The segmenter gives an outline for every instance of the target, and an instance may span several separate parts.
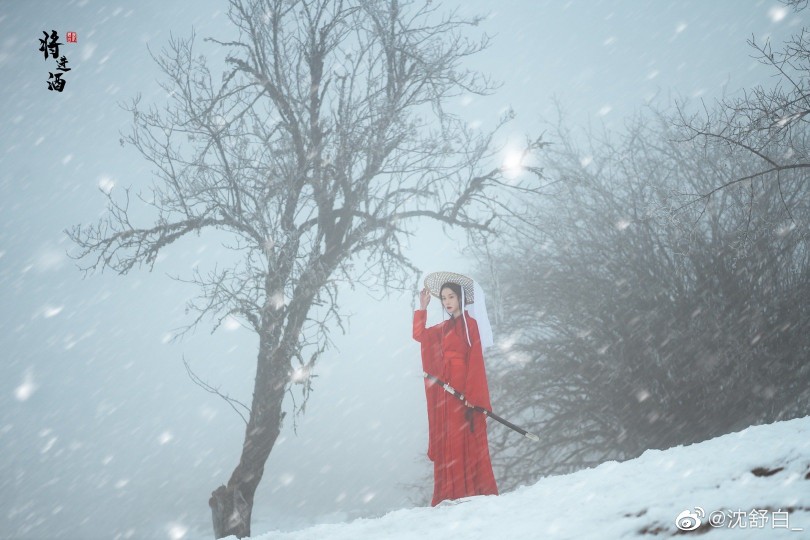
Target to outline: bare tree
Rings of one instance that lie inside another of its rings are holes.
[[[219,317],[214,329],[228,316],[237,317],[259,335],[255,385],[240,459],[228,482],[214,490],[210,499],[215,537],[249,535],[254,495],[284,418],[283,398],[293,384],[301,384],[305,399],[311,386],[311,370],[327,346],[330,324],[342,326],[337,297],[338,283],[361,283],[372,289],[412,289],[418,271],[401,250],[401,243],[423,218],[464,229],[471,235],[489,235],[508,211],[507,193],[539,194],[538,181],[516,183],[503,177],[492,138],[509,114],[490,133],[469,129],[464,121],[445,110],[448,98],[465,93],[487,94],[496,87],[477,73],[462,69],[462,60],[487,46],[487,37],[471,41],[464,33],[481,19],[463,20],[455,14],[442,15],[429,3],[388,0],[231,0],[228,16],[240,31],[235,41],[208,40],[231,50],[221,84],[215,84],[202,56],[194,57],[194,40],[173,40],[157,61],[171,80],[164,87],[173,100],[165,115],[139,109],[140,95],[132,103],[134,129],[124,138],[158,168],[160,180],[141,201],[157,210],[156,223],[142,227],[131,222],[129,189],[121,201],[108,194],[109,211],[95,226],[75,227],[67,234],[81,248],[75,259],[92,258],[83,271],[108,268],[122,274],[146,263],[151,271],[159,251],[188,234],[217,228],[233,235],[234,249],[244,254],[243,264],[203,275],[196,271],[192,280],[202,292],[188,307],[199,314],[176,338],[193,329],[206,315]],[[529,144],[530,150],[541,147],[539,139]]]
[[[810,165],[810,149],[807,145],[807,134],[810,109],[810,37],[804,26],[800,33],[789,40],[781,51],[774,51],[770,39],[760,44],[753,35],[747,43],[755,52],[752,57],[773,69],[774,82],[771,86],[761,85],[743,90],[740,95],[721,98],[713,108],[704,103],[700,113],[688,112],[683,104],[677,104],[677,117],[673,117],[673,124],[680,128],[679,140],[701,139],[724,148],[732,160],[744,154],[756,157],[759,166],[744,176],[727,178],[722,182],[699,193],[691,194],[684,206],[700,202],[705,205],[713,195],[735,184],[774,183],[781,193],[791,190],[785,184],[788,178],[798,178],[785,174],[791,171],[806,172]],[[808,6],[808,0],[781,0],[784,4],[799,13]],[[783,198],[782,203],[790,216],[791,206]],[[805,181],[806,176],[799,176],[797,181]]]
[[[799,171],[784,172],[787,189],[781,193],[776,184],[768,184],[752,198],[749,186],[731,185],[705,205],[680,208],[684,192],[699,192],[733,177],[749,176],[760,164],[754,155],[737,155],[704,140],[676,142],[668,116],[654,111],[628,119],[626,133],[589,134],[581,145],[562,119],[552,128],[551,145],[543,154],[544,171],[558,188],[540,201],[523,235],[501,240],[479,271],[495,302],[502,305],[503,318],[494,326],[500,339],[488,357],[493,408],[541,436],[541,443],[530,442],[502,429],[490,429],[491,451],[497,478],[503,490],[534,482],[544,475],[566,473],[606,461],[635,458],[645,450],[697,442],[751,425],[805,416],[810,409],[810,368],[805,361],[810,350],[810,338],[804,330],[810,322],[810,257],[806,248],[808,232],[794,228],[781,201],[787,201],[800,224],[810,222],[810,184],[798,181]]]
[[[808,0],[779,0],[784,4],[792,8],[797,12],[802,10],[806,8],[808,4]]]

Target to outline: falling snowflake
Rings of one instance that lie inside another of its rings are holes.
[[[180,540],[185,537],[188,531],[188,527],[178,523],[170,523],[167,527],[168,535],[171,540]]]
[[[46,453],[52,448],[55,443],[57,439],[57,437],[51,437],[47,442],[41,451],[42,455]]]
[[[290,473],[284,473],[279,476],[279,480],[282,484],[286,486],[290,485],[293,481],[294,479],[294,475]]]
[[[768,11],[768,15],[772,22],[779,22],[783,20],[786,16],[788,12],[787,8],[782,6],[774,6]]]
[[[276,309],[278,309],[285,305],[285,299],[282,293],[274,293],[270,299]]]
[[[18,386],[15,390],[15,396],[18,401],[24,401],[28,400],[38,386],[34,384],[32,376],[29,371],[25,376],[23,383]]]
[[[104,176],[99,179],[98,184],[99,189],[103,191],[108,194],[110,193],[115,184],[115,183],[109,176]]]
[[[48,306],[43,309],[43,314],[45,318],[51,318],[59,314],[62,310],[64,306]]]
[[[237,319],[231,316],[230,316],[225,319],[224,324],[225,329],[229,331],[233,331],[238,329],[242,326]]]

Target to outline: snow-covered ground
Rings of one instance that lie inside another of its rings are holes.
[[[401,509],[375,519],[358,519],[348,523],[326,524],[291,532],[255,531],[252,540],[465,539],[610,539],[668,537],[679,532],[675,520],[683,511],[698,515],[701,522],[700,530],[685,534],[696,535],[709,532],[708,538],[782,539],[810,539],[810,416],[799,419],[752,427],[703,442],[664,450],[648,450],[638,458],[622,462],[607,462],[593,468],[566,475],[546,477],[534,484],[500,496],[471,497],[451,506]],[[724,521],[713,526],[708,522],[721,516]],[[681,522],[689,526],[689,517]]]

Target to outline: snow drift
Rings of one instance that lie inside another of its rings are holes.
[[[637,458],[623,462],[612,461],[567,475],[544,477],[536,483],[499,496],[470,497],[448,506],[401,509],[374,519],[360,519],[347,523],[325,524],[290,532],[271,531],[253,536],[252,540],[463,539],[606,539],[668,537],[678,533],[695,535],[710,532],[709,538],[797,539],[810,537],[810,415],[803,418],[756,426],[699,443],[662,450],[648,450]],[[685,529],[696,528],[691,532],[681,531],[676,525],[676,519]]]

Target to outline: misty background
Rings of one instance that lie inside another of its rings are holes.
[[[190,322],[184,303],[199,292],[167,276],[189,277],[190,269],[225,265],[234,258],[215,233],[184,238],[163,251],[151,273],[144,268],[121,277],[109,271],[83,276],[65,252],[73,249],[63,230],[95,221],[105,208],[101,190],[144,190],[154,180],[153,167],[134,149],[118,141],[131,128],[131,115],[118,106],[140,93],[145,104],[160,108],[167,96],[157,83],[163,75],[149,54],[165,47],[169,38],[197,33],[196,52],[207,57],[214,76],[225,63],[222,48],[201,38],[233,38],[225,1],[159,3],[151,0],[132,4],[121,2],[0,2],[0,83],[3,92],[0,168],[0,316],[3,322],[0,407],[1,535],[13,538],[180,537],[210,530],[208,499],[213,489],[226,482],[239,457],[245,424],[225,401],[194,384],[185,370],[183,358],[203,380],[245,403],[250,400],[256,363],[257,337],[230,318],[211,336],[212,319],[179,343],[168,343],[173,331]],[[773,72],[753,58],[745,39],[781,41],[800,29],[806,13],[793,13],[777,2],[695,1],[665,3],[650,1],[580,2],[443,2],[445,8],[459,7],[461,15],[491,14],[477,30],[493,35],[492,45],[466,64],[504,83],[491,97],[464,96],[450,106],[471,123],[491,128],[510,106],[517,116],[500,135],[507,150],[555,116],[554,97],[565,109],[569,128],[595,126],[621,131],[632,114],[653,101],[663,104],[676,97],[707,101],[767,82]],[[426,504],[430,494],[432,465],[427,459],[427,423],[418,344],[410,338],[415,295],[387,295],[342,287],[340,310],[351,317],[346,335],[333,331],[334,346],[319,361],[306,414],[294,420],[289,413],[256,495],[254,522],[281,529],[380,514],[393,509]],[[409,244],[407,254],[424,272],[447,270],[477,275],[462,234],[427,225]],[[54,59],[44,60],[37,40],[55,28],[70,68],[64,93],[48,91],[46,81]],[[435,300],[428,309],[430,325],[441,319]],[[76,31],[78,44],[66,44],[66,31]],[[502,427],[489,423],[495,441]]]

